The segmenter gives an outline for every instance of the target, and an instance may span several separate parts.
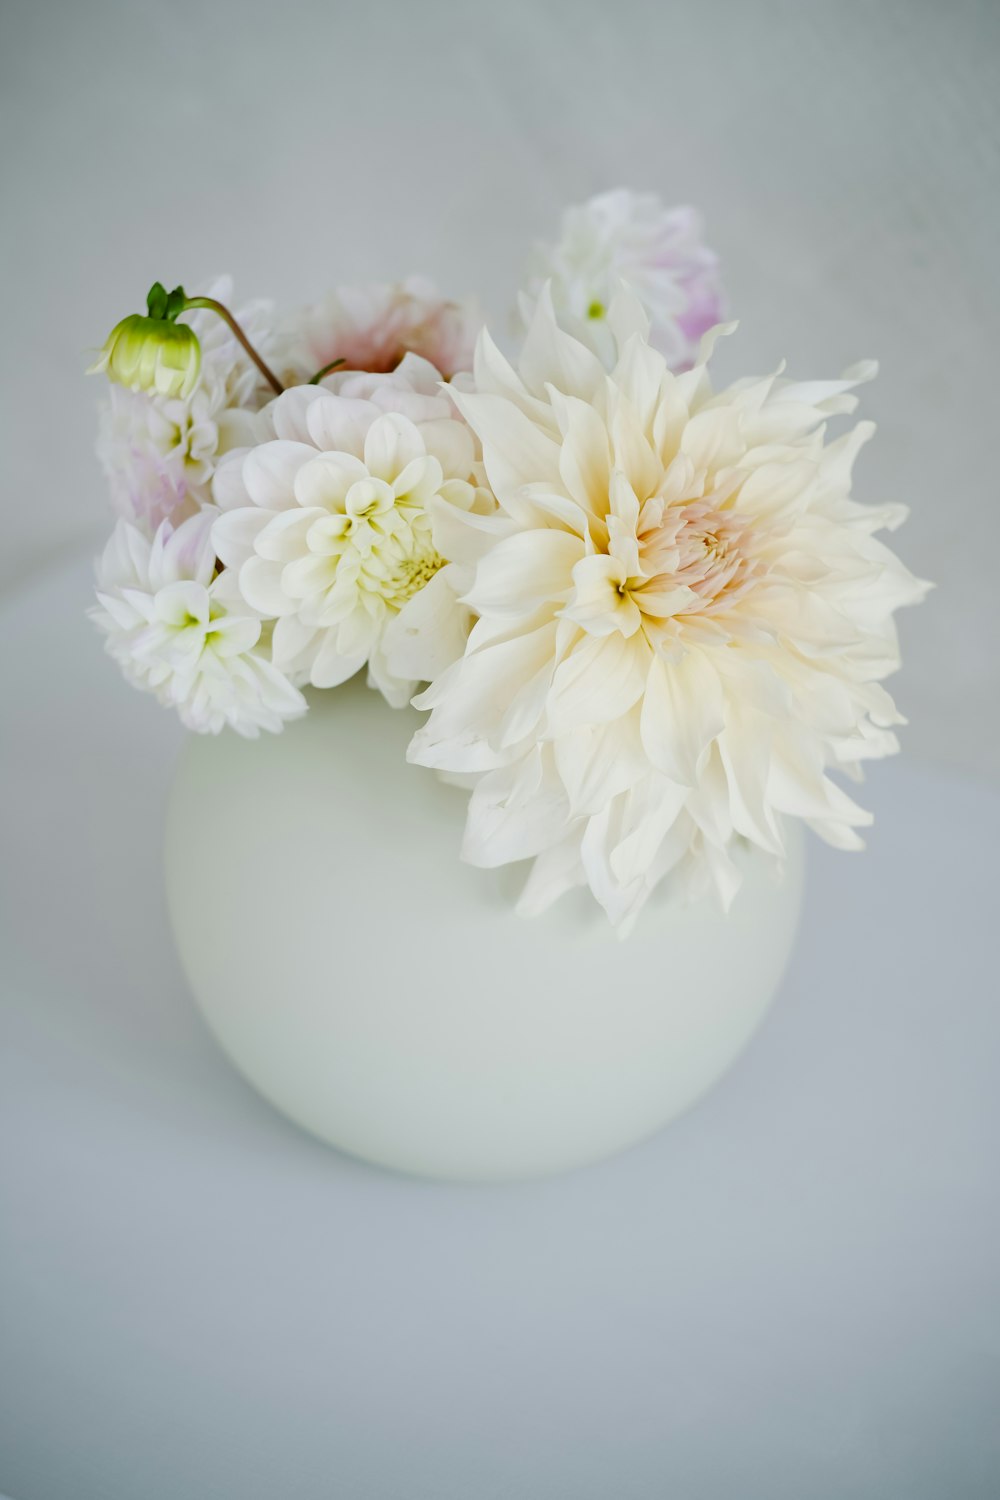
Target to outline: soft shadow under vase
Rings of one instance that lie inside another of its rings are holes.
[[[754,850],[743,850],[744,883],[728,918],[709,901],[690,906],[656,898],[627,939],[620,942],[587,892],[573,893],[540,919],[519,919],[512,909],[523,870],[474,870],[458,860],[467,795],[404,760],[418,714],[391,710],[359,680],[313,698],[309,714],[279,735],[248,742],[232,734],[189,738],[182,752],[168,809],[165,850],[168,903],[182,964],[205,1019],[233,1063],[268,1100],[308,1131],[351,1154],[403,1172],[473,1181],[544,1175],[599,1160],[651,1134],[697,1100],[734,1061],[760,1022],[778,986],[796,933],[803,879],[802,839],[796,828],[782,880]]]

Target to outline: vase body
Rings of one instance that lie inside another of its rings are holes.
[[[690,906],[656,895],[627,939],[620,941],[587,891],[573,892],[542,917],[523,920],[512,911],[524,869],[477,870],[458,859],[467,795],[404,761],[417,713],[391,710],[359,680],[313,698],[309,714],[279,735],[248,742],[231,735],[190,738],[181,754],[167,814],[165,858],[168,902],[181,962],[205,1019],[233,1063],[266,1098],[305,1129],[355,1156],[408,1173],[480,1181],[537,1176],[591,1163],[647,1136],[694,1102],[731,1064],[760,1022],[782,976],[797,928],[802,886],[802,847],[797,828],[782,879],[755,850],[742,850],[744,883],[728,918],[710,900]]]

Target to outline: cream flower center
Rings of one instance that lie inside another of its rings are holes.
[[[573,569],[574,594],[563,613],[593,635],[603,635],[618,631],[629,637],[641,629],[649,636],[663,635],[674,620],[695,615],[709,615],[731,608],[752,586],[762,569],[752,556],[752,537],[746,520],[702,498],[671,506],[655,497],[628,515],[613,507],[607,522],[607,550],[582,558]]]

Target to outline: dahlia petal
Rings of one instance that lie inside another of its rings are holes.
[[[277,439],[315,446],[309,427],[308,416],[311,405],[327,398],[318,386],[298,385],[287,390],[269,405],[268,415]]]
[[[303,509],[298,507],[293,510],[279,512],[269,517],[266,513],[260,513],[266,522],[257,533],[253,543],[253,550],[260,556],[270,561],[285,563],[290,562],[301,555],[306,536],[315,522],[327,518],[328,512],[323,508]]]
[[[420,435],[427,453],[435,457],[441,465],[444,476],[449,479],[466,480],[472,471],[475,460],[475,444],[471,433],[465,425],[455,420],[452,416],[425,421],[420,425]]]
[[[520,532],[501,540],[480,561],[473,586],[463,602],[479,614],[504,617],[530,613],[543,601],[568,595],[573,585],[573,570],[583,553],[583,544],[580,538],[568,532],[553,529],[539,532]]]
[[[550,397],[563,435],[563,442],[558,462],[559,473],[569,496],[585,513],[596,518],[603,518],[607,511],[611,464],[611,452],[606,425],[591,405],[574,397],[562,396],[553,390]]]
[[[516,910],[522,916],[533,917],[542,914],[561,896],[571,889],[587,884],[580,853],[581,828],[575,828],[560,841],[537,855],[519,898]]]
[[[310,654],[313,648],[319,644],[319,634],[315,628],[305,625],[297,615],[289,614],[280,616],[275,622],[272,638],[272,656],[277,667],[289,669],[300,663],[300,659]]]
[[[316,653],[309,671],[309,681],[314,687],[323,689],[336,687],[355,675],[365,663],[367,652],[363,650],[350,655],[342,655],[338,650],[335,637],[328,633],[324,638]]]
[[[365,436],[364,451],[364,462],[369,473],[390,483],[412,462],[426,457],[426,448],[420,431],[414,422],[396,412],[388,412],[375,419]]]
[[[563,837],[568,827],[568,808],[558,785],[549,784],[545,775],[540,752],[536,750],[526,761],[489,772],[479,781],[471,796],[462,852],[462,859],[480,867],[491,868],[534,856]]]
[[[302,467],[316,459],[315,450],[306,444],[277,439],[251,450],[243,460],[243,483],[252,502],[264,509],[277,510],[286,509],[295,504],[295,480]]]
[[[254,616],[249,614],[237,615],[230,614],[214,621],[212,629],[213,647],[216,656],[223,659],[248,653],[257,643],[260,637],[261,629],[260,621]]]
[[[560,447],[554,439],[543,431],[510,402],[493,395],[483,394],[475,395],[454,391],[455,402],[482,442],[485,466],[493,491],[501,502],[521,485],[534,482],[558,484]]]
[[[389,670],[395,677],[416,682],[433,680],[462,655],[468,634],[470,613],[457,599],[452,582],[453,568],[447,567],[438,572],[404,606],[397,616],[387,624],[381,647]]]
[[[309,449],[309,460],[299,465],[294,478],[293,502],[305,509],[342,509],[352,485],[369,479],[368,471],[362,460],[347,452],[327,452],[317,453],[315,449]]]
[[[213,543],[218,557],[228,568],[239,569],[254,554],[257,538],[272,519],[272,513],[252,506],[247,506],[241,509],[226,511],[216,519],[212,532]]]
[[[241,591],[248,604],[265,617],[275,617],[294,611],[297,602],[287,594],[282,586],[283,565],[257,556],[253,556],[241,565],[239,573],[239,583]]]
[[[379,408],[372,401],[340,394],[335,397],[324,391],[324,399],[310,404],[306,413],[306,421],[312,443],[320,450],[348,453],[360,460],[363,454],[365,433],[379,414]]]
[[[667,661],[655,656],[649,671],[641,718],[642,741],[652,765],[674,782],[688,786],[696,785],[703,753],[725,726],[724,702],[718,675],[701,651],[689,650],[677,661]]]
[[[605,637],[586,637],[557,668],[547,708],[548,732],[556,737],[586,725],[606,723],[622,716],[638,701],[645,687],[652,657],[647,643],[641,635],[626,638],[616,633]]]
[[[227,511],[250,506],[252,502],[243,480],[243,464],[248,453],[249,448],[235,448],[224,456],[216,468],[212,480],[212,498],[221,511]]]
[[[551,385],[558,391],[580,392],[585,400],[592,398],[604,386],[605,372],[599,359],[583,344],[559,328],[553,308],[550,288],[546,285],[542,290],[528,328],[519,360],[519,373],[524,383],[532,393],[539,394]]]

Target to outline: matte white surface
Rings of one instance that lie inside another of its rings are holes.
[[[689,906],[658,891],[623,944],[587,891],[573,892],[537,921],[519,919],[512,908],[528,867],[476,871],[458,861],[468,795],[406,762],[406,747],[422,718],[415,710],[392,711],[360,675],[337,692],[312,694],[309,714],[276,737],[190,737],[182,752],[168,808],[164,856],[168,902],[185,972],[214,1033],[240,1069],[273,1103],[316,1135],[366,1160],[412,1173],[471,1181],[529,1178],[590,1164],[647,1136],[699,1099],[741,1052],[770,1003],[792,949],[801,905],[803,839],[792,824],[784,880],[760,851],[742,851],[743,886],[728,918],[711,898]]]
[[[81,620],[89,578],[79,563],[52,574],[0,612],[2,697],[0,953],[0,1489],[19,1500],[549,1500],[988,1500],[1000,1492],[997,1141],[1000,1129],[996,890],[1000,797],[989,787],[927,771],[906,758],[882,767],[865,792],[878,817],[865,856],[837,855],[811,843],[803,930],[778,1002],[740,1063],[701,1105],[643,1146],[587,1171],[518,1187],[469,1188],[423,1183],[365,1168],[288,1126],[230,1069],[201,1024],[172,954],[159,878],[163,803],[180,734],[167,714],[122,683]]]
[[[6,280],[0,348],[0,491],[4,496],[0,577],[15,581],[27,565],[106,525],[106,492],[92,454],[98,381],[82,381],[90,351],[159,278],[171,286],[231,269],[242,293],[298,303],[336,283],[425,271],[451,292],[479,291],[501,335],[529,240],[552,232],[563,204],[620,183],[701,205],[723,261],[740,332],[718,351],[724,376],[770,370],[785,356],[797,378],[830,377],[861,357],[878,357],[883,371],[862,402],[881,429],[858,463],[857,488],[865,500],[909,502],[913,519],[896,540],[905,560],[940,590],[901,621],[907,672],[899,687],[912,752],[997,775],[1000,770],[1000,607],[995,402],[1000,323],[1000,88],[1000,4],[988,0],[400,0],[351,5],[312,0],[5,0],[0,9],[0,251]]]

